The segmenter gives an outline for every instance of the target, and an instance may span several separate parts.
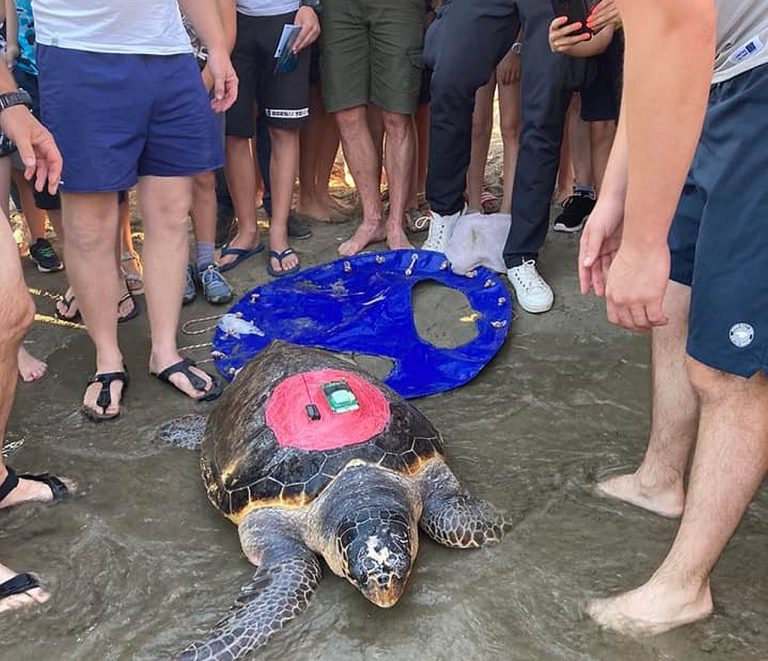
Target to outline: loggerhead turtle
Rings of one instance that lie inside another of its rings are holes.
[[[269,637],[306,609],[321,576],[320,555],[336,575],[347,578],[368,600],[381,607],[393,607],[403,592],[418,551],[418,526],[433,540],[447,547],[469,549],[500,542],[506,527],[503,517],[489,504],[468,494],[445,463],[441,435],[421,413],[390,389],[341,358],[319,350],[275,342],[240,372],[208,419],[191,415],[166,424],[159,432],[160,440],[188,448],[202,447],[202,475],[210,502],[238,526],[242,549],[257,570],[230,615],[218,623],[208,635],[186,648],[179,657],[184,660],[234,660],[268,641]]]

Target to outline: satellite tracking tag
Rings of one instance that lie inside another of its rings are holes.
[[[335,381],[323,385],[322,388],[329,406],[334,413],[345,413],[358,410],[359,406],[357,399],[346,381]]]

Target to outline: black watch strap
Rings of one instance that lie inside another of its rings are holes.
[[[300,0],[300,6],[305,6],[310,7],[319,15],[321,14],[323,9],[321,0]]]
[[[23,89],[16,90],[18,91],[0,94],[0,112],[10,107],[18,105],[24,105],[31,109],[32,105],[32,100],[29,94]]]

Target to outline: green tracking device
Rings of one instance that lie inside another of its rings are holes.
[[[354,411],[359,409],[359,404],[355,396],[346,381],[335,381],[323,385],[322,388],[329,406],[334,413],[344,413]]]

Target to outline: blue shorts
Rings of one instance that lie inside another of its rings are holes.
[[[121,191],[133,187],[141,176],[180,177],[214,170],[224,165],[223,143],[220,129],[210,105],[195,58],[192,54],[163,56],[96,53],[38,45],[39,81],[42,121],[54,136],[65,161],[60,190],[64,192],[89,193]]]
[[[768,372],[768,150],[764,147],[768,128],[768,65],[763,65],[712,88],[703,132],[670,233],[669,241],[672,257],[671,279],[691,287],[691,307],[687,350],[689,355],[700,362],[724,372],[748,378],[761,371]]]

